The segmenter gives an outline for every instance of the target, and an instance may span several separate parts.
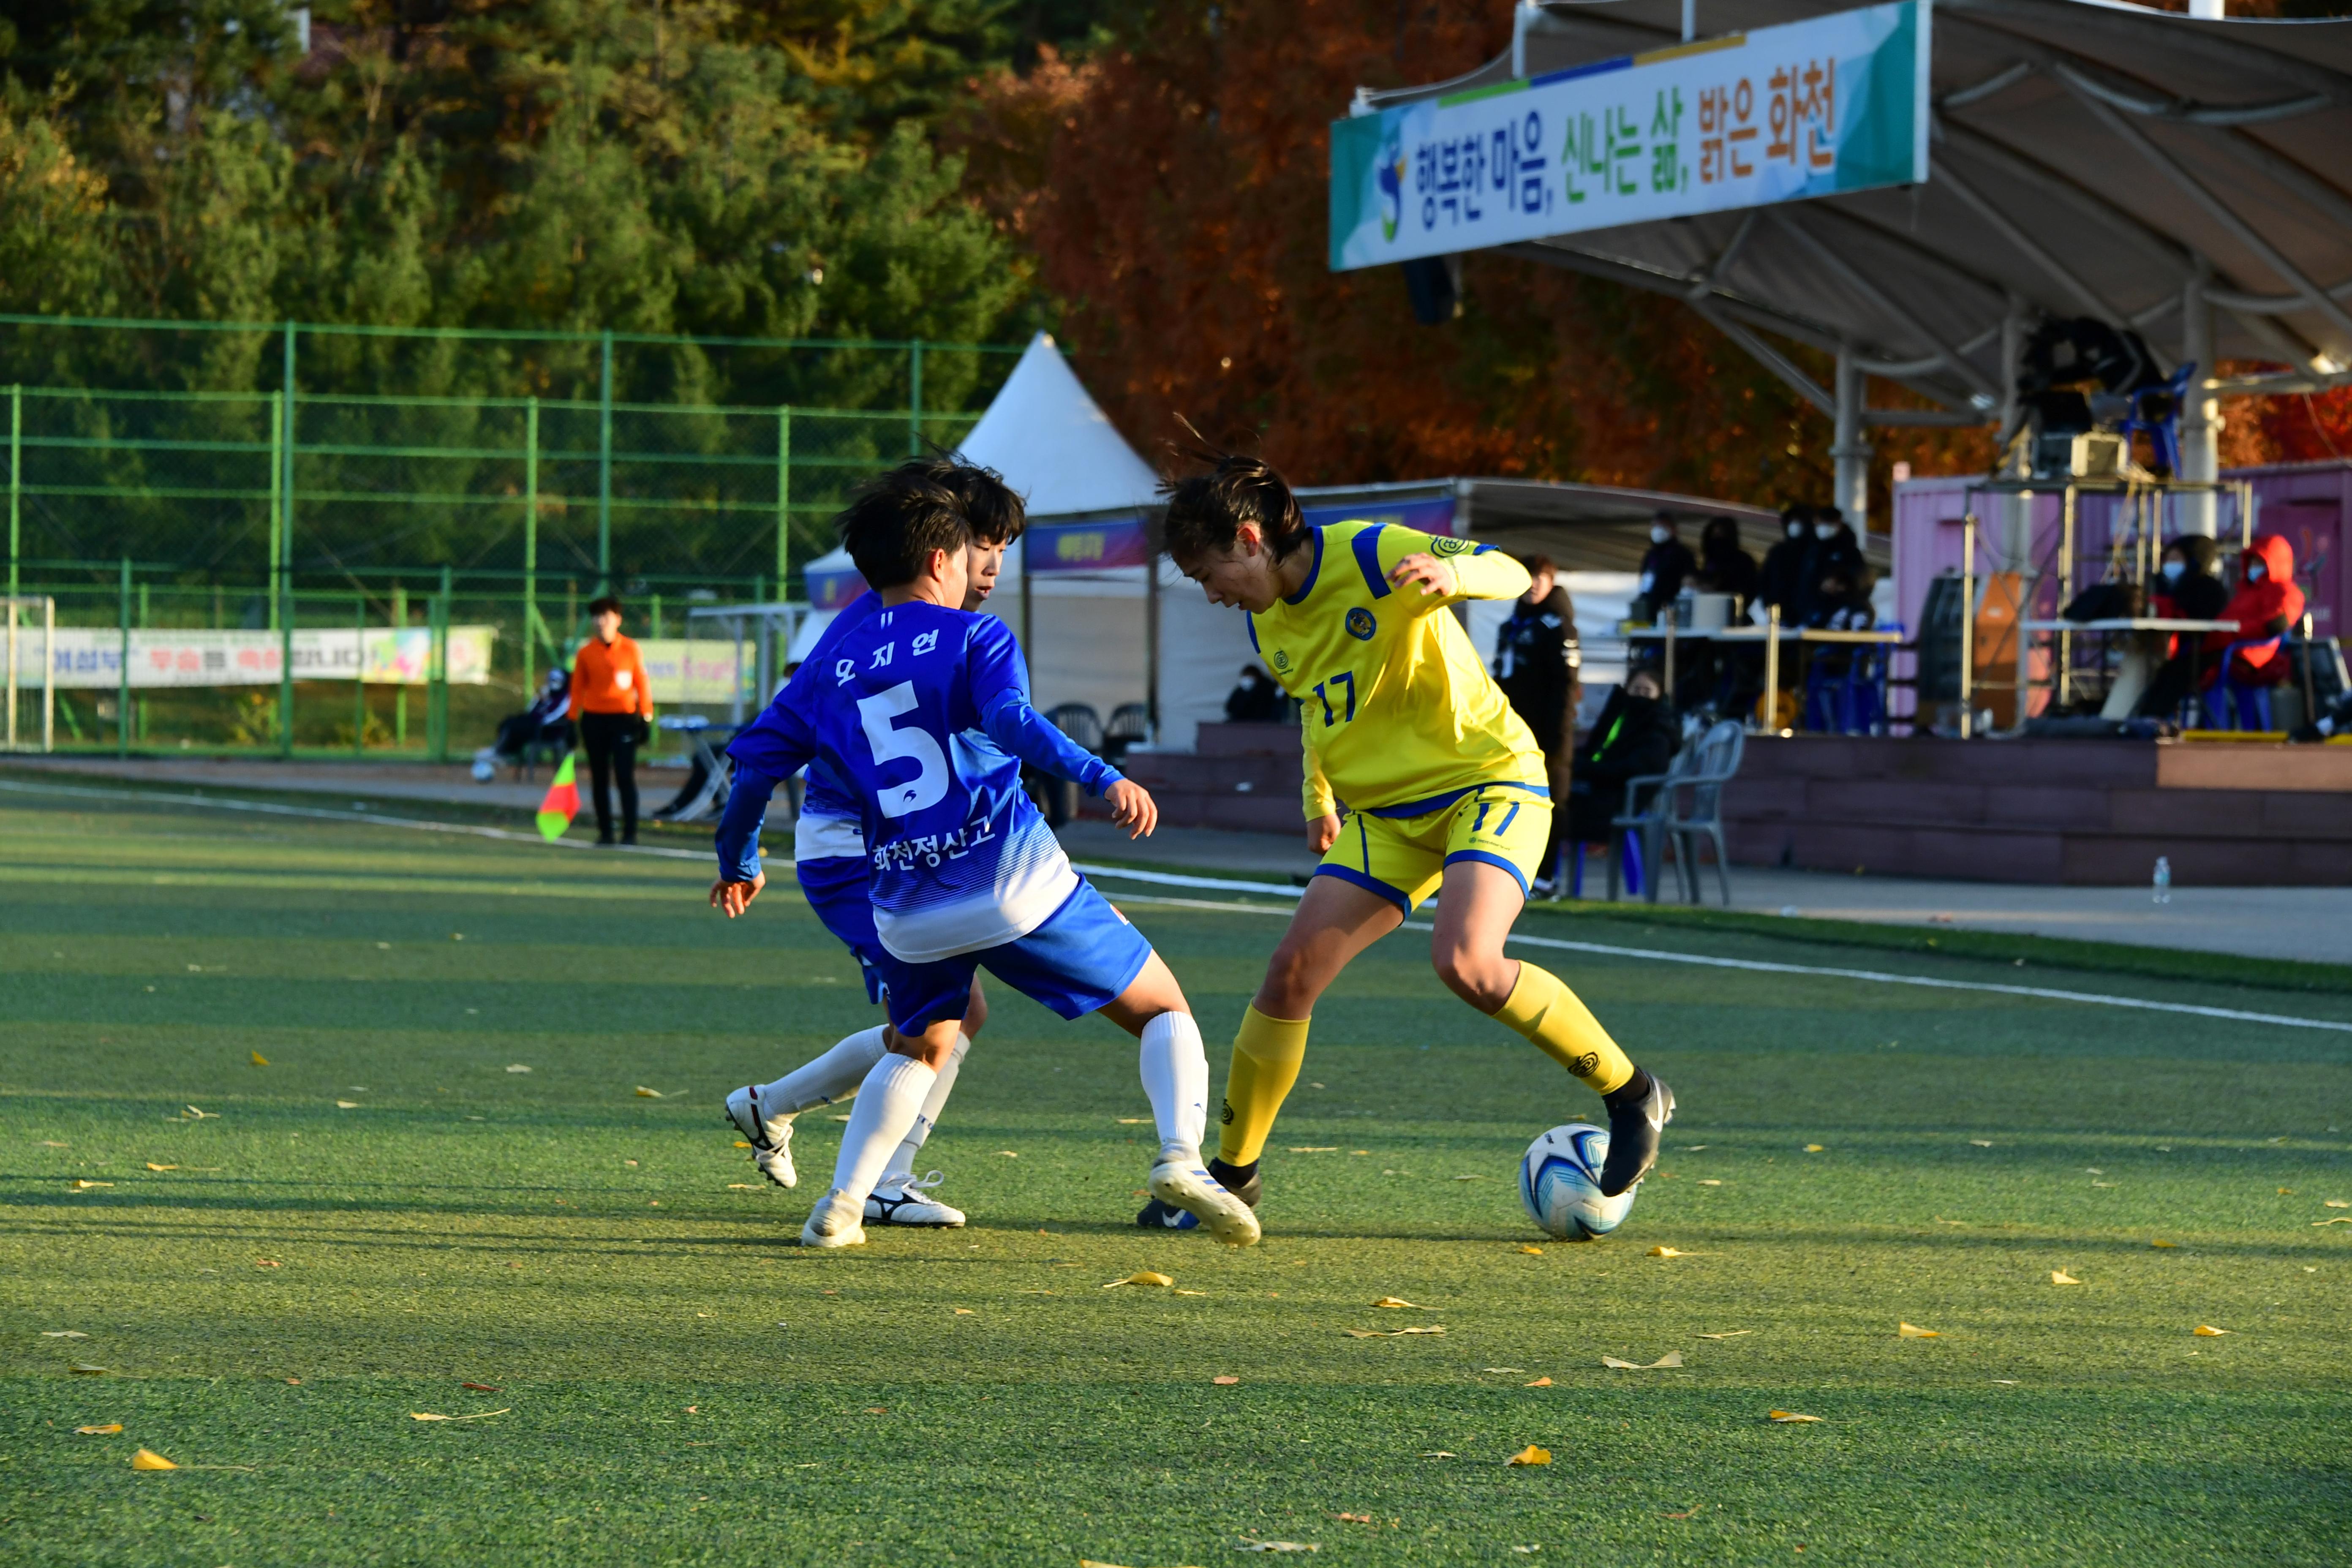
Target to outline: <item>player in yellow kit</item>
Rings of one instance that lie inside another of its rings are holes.
[[[1454,994],[1537,1045],[1604,1098],[1612,1134],[1601,1185],[1613,1197],[1649,1171],[1675,1100],[1666,1086],[1633,1064],[1572,992],[1541,967],[1506,956],[1503,945],[1540,864],[1551,811],[1544,757],[1448,610],[1463,599],[1515,599],[1530,582],[1525,568],[1492,548],[1369,521],[1308,527],[1283,479],[1261,460],[1225,455],[1211,472],[1166,486],[1169,553],[1213,601],[1248,611],[1253,641],[1280,683],[1302,705],[1307,841],[1323,858],[1236,1036],[1227,1085],[1215,1178],[1255,1206],[1261,1190],[1257,1164],[1276,1114],[1300,1071],[1313,1005],[1351,959],[1435,895],[1433,965]],[[1143,1226],[1180,1225],[1156,1204],[1138,1217]]]

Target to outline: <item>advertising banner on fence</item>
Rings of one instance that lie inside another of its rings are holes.
[[[265,630],[142,630],[130,632],[129,685],[135,689],[216,687],[278,683],[280,679],[281,635]],[[432,635],[426,627],[294,631],[291,639],[292,671],[297,679],[350,679],[362,669],[366,683],[423,685],[427,680]],[[54,684],[60,689],[118,689],[123,634],[111,627],[58,627],[54,647]],[[451,626],[448,631],[448,680],[455,685],[487,685],[495,626]]]
[[[1338,271],[1642,222],[1927,180],[1930,8],[1926,0],[1906,0],[1617,58],[1339,120],[1332,125],[1329,265]]]
[[[684,639],[639,639],[637,645],[656,705],[671,704],[717,705],[731,702],[736,697],[740,678],[737,643],[704,637],[690,642]]]

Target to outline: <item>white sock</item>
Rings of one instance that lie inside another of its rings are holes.
[[[759,1088],[759,1102],[766,1115],[791,1115],[850,1099],[885,1052],[885,1029],[878,1026],[845,1037],[817,1058],[782,1078]]]
[[[1140,1037],[1139,1070],[1161,1141],[1160,1158],[1197,1160],[1205,1129],[1209,1071],[1201,1033],[1190,1014],[1171,1011],[1154,1017],[1145,1026]]]
[[[901,1185],[904,1180],[913,1176],[915,1162],[951,1093],[960,1072],[961,1065],[971,1044],[969,1037],[959,1032],[956,1043],[945,1063],[938,1068],[936,1080],[926,1095],[914,1124],[894,1154],[877,1187],[885,1189]]]
[[[939,1076],[932,1068],[910,1057],[887,1054],[867,1073],[859,1089],[840,1149],[832,1190],[860,1205],[870,1195],[890,1155],[921,1111],[925,1097]]]

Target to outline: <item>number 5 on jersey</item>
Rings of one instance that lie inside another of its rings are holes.
[[[1312,689],[1322,704],[1325,727],[1353,720],[1356,710],[1356,685],[1354,672],[1340,672],[1316,685]],[[1335,717],[1330,697],[1326,690],[1327,686],[1335,689],[1345,686],[1344,710]]]
[[[857,710],[877,767],[896,760],[914,761],[919,771],[912,780],[899,784],[877,785],[876,796],[878,808],[886,817],[901,817],[934,805],[946,795],[950,780],[945,754],[938,740],[919,727],[896,728],[892,721],[919,706],[911,682],[902,682],[885,691],[858,700]]]

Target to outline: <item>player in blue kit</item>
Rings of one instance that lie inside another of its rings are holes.
[[[803,805],[794,826],[794,878],[818,921],[858,959],[872,1000],[879,1001],[879,980],[871,958],[879,950],[867,894],[869,865],[856,797],[819,760],[808,766]],[[796,1118],[802,1111],[847,1101],[887,1048],[889,1029],[884,1025],[853,1033],[816,1058],[772,1082],[744,1086],[726,1097],[726,1116],[753,1149],[754,1164],[771,1183],[791,1189],[798,1179],[789,1149]],[[940,1173],[916,1177],[915,1160],[943,1110],[966,1053],[987,1016],[982,988],[974,980],[957,1044],[944,1063],[910,1131],[866,1202],[865,1222],[933,1227],[961,1226],[967,1216],[940,1197]],[[969,584],[962,608],[975,611],[992,594],[1005,549],[1026,521],[1021,501],[993,472],[943,457],[926,457],[903,464],[902,471],[921,474],[954,492],[973,537],[965,552]],[[870,589],[838,612],[803,661],[824,664],[836,642],[879,608],[879,595]]]
[[[739,914],[765,885],[756,852],[759,826],[774,786],[802,766],[820,760],[857,796],[878,952],[874,955],[892,1031],[888,1051],[861,1081],[830,1189],[803,1229],[802,1244],[831,1248],[862,1244],[864,1205],[954,1048],[974,977],[981,967],[1071,1020],[1098,1010],[1140,1040],[1139,1068],[1161,1142],[1149,1182],[1153,1194],[1235,1246],[1256,1242],[1259,1229],[1248,1207],[1208,1177],[1198,1149],[1206,1123],[1207,1065],[1198,1029],[1174,978],[1146,940],[1076,872],[1019,783],[1022,762],[1078,783],[1109,801],[1115,820],[1144,837],[1157,822],[1150,795],[1047,725],[1030,704],[1018,644],[1002,622],[963,611],[971,528],[952,490],[904,468],[873,483],[842,517],[842,540],[879,599],[877,609],[838,639],[823,663],[805,662],[769,710],[729,747],[738,773],[719,836],[720,908]]]

